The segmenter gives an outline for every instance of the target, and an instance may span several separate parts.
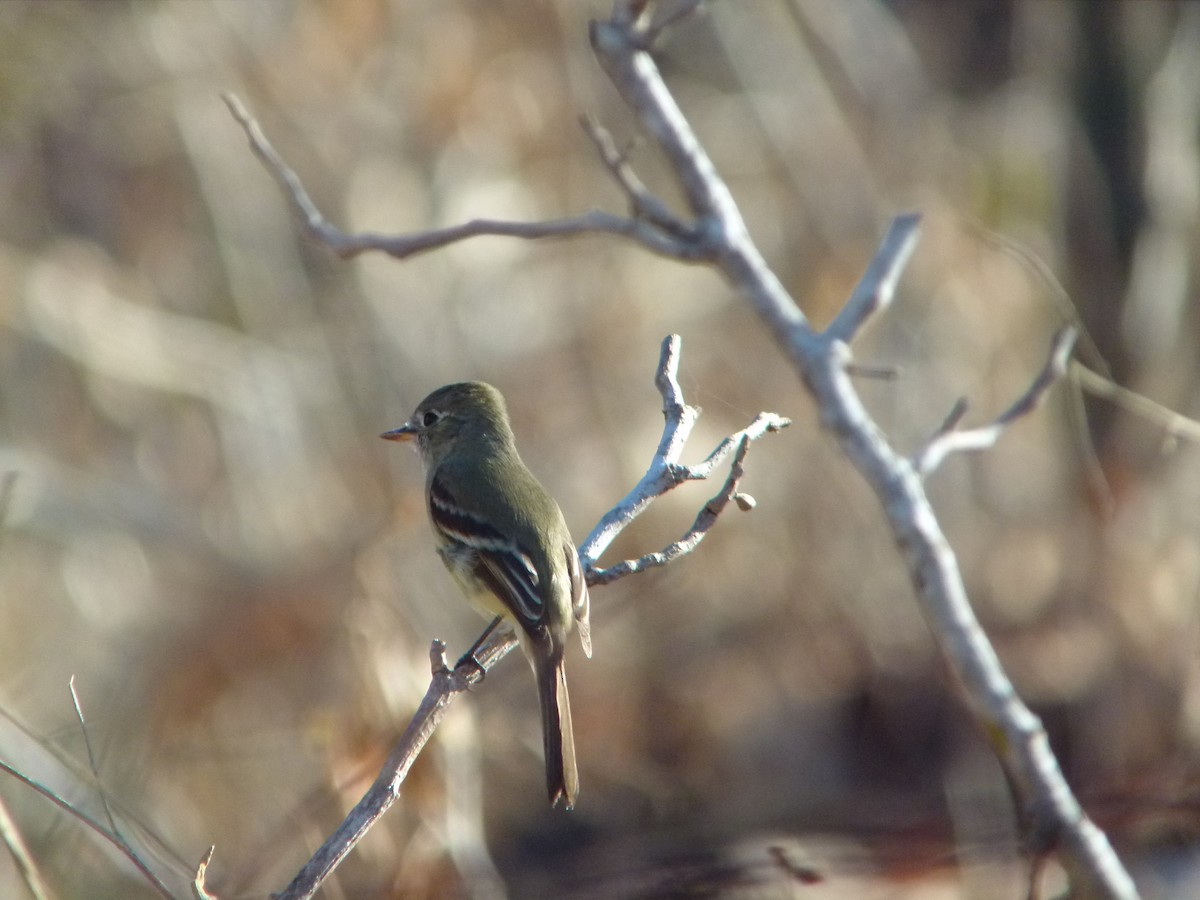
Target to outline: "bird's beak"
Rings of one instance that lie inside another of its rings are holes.
[[[402,442],[412,440],[417,433],[417,428],[410,423],[405,424],[393,430],[384,433],[379,436],[383,439]]]

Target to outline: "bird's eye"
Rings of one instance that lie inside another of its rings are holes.
[[[423,426],[428,428],[437,422],[441,417],[441,413],[431,410],[424,412],[422,419]]]

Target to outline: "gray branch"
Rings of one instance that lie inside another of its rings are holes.
[[[961,399],[956,403],[947,419],[922,450],[913,457],[912,466],[923,477],[929,476],[950,454],[983,450],[994,446],[1008,426],[1037,408],[1052,387],[1066,375],[1077,332],[1071,327],[1065,327],[1055,335],[1047,362],[1025,393],[989,425],[969,430],[958,430],[957,426],[967,410],[966,401]]]
[[[737,493],[750,442],[788,426],[789,420],[771,413],[760,413],[748,427],[725,438],[699,465],[685,466],[678,461],[700,411],[686,404],[677,377],[681,339],[672,334],[663,341],[655,382],[663,398],[664,432],[645,476],[594,528],[580,550],[588,584],[596,587],[649,567],[666,564],[694,550],[732,499],[745,509],[753,505],[751,499]],[[444,643],[434,640],[430,653],[432,676],[424,698],[368,791],[276,900],[301,900],[311,896],[398,797],[402,783],[455,697],[482,680],[486,672],[518,645],[510,627],[494,630],[470,660],[464,660],[451,671],[446,661]],[[605,569],[595,569],[594,562],[615,537],[655,499],[685,481],[705,480],[732,454],[729,474],[720,492],[703,506],[692,527],[682,538],[661,551]]]
[[[699,413],[697,409],[686,404],[678,380],[680,337],[673,335],[664,340],[655,382],[663,399],[664,430],[653,458],[645,474],[628,494],[604,515],[580,546],[580,555],[590,584],[606,584],[617,578],[667,561],[637,565],[637,561],[628,561],[610,569],[597,569],[594,564],[616,537],[658,497],[688,481],[707,479],[735,448],[789,426],[790,420],[771,413],[760,413],[748,427],[727,437],[699,464],[688,466],[678,462]],[[672,559],[694,548],[715,521],[705,519],[703,512],[685,536],[660,552],[644,558],[666,555]],[[748,450],[740,449],[724,489],[705,506],[710,506],[727,493],[726,501],[736,493],[741,461]],[[681,547],[691,541],[687,551]]]
[[[824,332],[827,339],[850,342],[875,314],[886,309],[890,304],[900,277],[917,243],[921,216],[912,213],[897,216],[893,221],[879,249],[846,304]]]
[[[637,559],[629,560],[604,569],[593,568],[588,575],[589,584],[600,585],[609,583],[621,577],[665,565],[686,554],[692,552],[715,522],[730,500],[740,496],[747,509],[753,506],[752,500],[736,491],[744,470],[743,463],[749,448],[750,435],[743,433],[738,443],[728,476],[720,492],[708,501],[701,509],[692,526],[683,536],[660,551],[643,555]]]
[[[551,220],[521,223],[502,220],[475,219],[459,225],[402,235],[387,235],[368,232],[346,233],[329,222],[309,195],[300,178],[281,157],[237,96],[225,93],[223,99],[234,118],[243,129],[254,153],[277,181],[309,236],[327,247],[343,259],[349,259],[366,252],[382,252],[401,260],[467,239],[480,236],[505,236],[530,240],[602,233],[632,238],[660,256],[685,261],[696,261],[703,258],[705,252],[692,241],[681,240],[650,219],[619,216],[599,210],[592,210],[579,215]]]
[[[610,134],[594,116],[586,115],[581,118],[581,124],[596,148],[601,160],[628,198],[633,217],[650,223],[669,235],[690,242],[695,236],[688,225],[672,213],[668,206],[648,189],[635,172],[629,159],[629,150],[619,150]]]
[[[443,717],[452,699],[468,688],[470,681],[465,675],[466,667],[451,671],[446,663],[444,642],[435,640],[431,646],[430,655],[432,674],[431,682],[415,714],[372,785],[335,831],[302,868],[284,891],[273,896],[279,900],[295,900],[312,897],[321,884],[366,834],[374,823],[399,798],[400,788],[410,769]]]
[[[455,227],[402,236],[346,235],[329,224],[235,97],[225,99],[257,154],[281,185],[311,236],[347,258],[372,249],[403,258],[485,233],[529,239],[599,232],[629,236],[656,254],[687,261],[708,261],[751,304],[819,405],[821,420],[877,495],[905,561],[924,614],[966,702],[1012,781],[1037,855],[1057,851],[1070,876],[1074,894],[1091,898],[1135,898],[1136,888],[1103,833],[1087,817],[1065,781],[1041,722],[1017,695],[971,607],[955,557],[924,490],[924,479],[949,453],[992,446],[1011,423],[1032,410],[1058,378],[1070,352],[1071,336],[1061,336],[1041,377],[1010,410],[986,428],[957,432],[965,407],[960,404],[914,461],[898,454],[861,402],[850,376],[864,369],[853,361],[849,344],[869,320],[886,309],[917,239],[919,216],[898,216],[848,302],[824,333],[816,332],[757,250],[733,197],[674,100],[648,50],[674,11],[655,24],[648,0],[617,0],[609,20],[592,23],[590,36],[597,58],[641,126],[655,141],[679,181],[693,221],[679,220],[645,189],[600,127],[588,128],[603,161],[631,202],[631,219],[596,211],[550,222],[518,223],[477,220]],[[604,570],[594,562],[620,531],[655,498],[683,482],[706,474],[737,449],[728,480],[710,506],[716,515],[736,493],[738,470],[750,440],[786,425],[786,420],[764,417],[723,443],[698,467],[681,466],[678,457],[698,413],[683,403],[672,360],[679,346],[667,340],[658,378],[667,424],[651,466],[636,487],[602,519],[580,548],[591,583],[601,583],[609,572],[631,573],[666,559],[706,533],[705,510],[684,538],[659,552]],[[358,806],[391,805],[403,776],[450,701],[471,681],[469,675],[436,667],[428,694],[380,779]],[[515,641],[501,632],[483,650],[489,664],[509,652]],[[315,867],[327,873],[354,844],[350,841]],[[338,833],[360,838],[367,825],[345,823]],[[698,4],[686,1],[674,10],[690,10]],[[291,889],[281,897],[311,896]]]
[[[611,20],[592,24],[592,44],[606,72],[642,126],[654,137],[673,169],[699,223],[715,265],[752,304],[820,406],[822,422],[877,495],[906,562],[925,616],[966,700],[1011,779],[1029,827],[1035,853],[1058,852],[1078,896],[1133,899],[1138,891],[1104,835],[1086,816],[1062,774],[1042,724],[1017,695],[971,607],[955,557],[925,493],[920,471],[895,451],[863,405],[846,371],[851,356],[847,343],[875,311],[885,308],[916,235],[916,218],[897,218],[850,302],[824,335],[813,331],[750,240],[740,212],[665,85],[651,56],[644,49],[645,27],[638,15],[645,3],[617,0]]]

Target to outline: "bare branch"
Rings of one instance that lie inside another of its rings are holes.
[[[208,891],[206,883],[207,870],[215,851],[215,844],[210,846],[199,862],[191,886],[194,900],[219,900],[216,896]]]
[[[683,483],[707,478],[743,440],[754,441],[766,434],[779,431],[791,424],[788,419],[771,413],[760,413],[748,427],[727,437],[700,464],[688,466],[678,463],[683,447],[694,426],[698,410],[685,404],[677,376],[680,337],[672,335],[664,339],[655,381],[663,398],[664,430],[657,449],[645,474],[628,494],[604,516],[584,540],[578,551],[590,584],[597,575],[594,564],[615,538],[657,498]],[[614,575],[603,583],[620,576]]]
[[[612,21],[593,21],[590,31],[590,39],[599,59],[623,97],[658,143],[683,186],[693,214],[699,220],[711,220],[713,226],[730,224],[735,220],[744,229],[744,224],[728,189],[716,175],[715,169],[656,70],[655,64],[646,49],[650,25],[643,16],[638,16],[634,4],[617,2]]]
[[[877,495],[908,566],[925,615],[971,711],[991,737],[994,751],[1011,777],[1033,835],[1046,847],[1054,847],[1071,876],[1073,889],[1082,896],[1128,900],[1137,896],[1136,888],[1103,833],[1086,817],[1050,750],[1043,724],[1020,700],[971,608],[953,551],[939,525],[917,471],[894,451],[859,399],[845,367],[850,363],[847,343],[874,311],[884,307],[915,239],[916,220],[902,216],[894,224],[851,301],[824,335],[816,335],[751,241],[740,211],[665,85],[655,63],[641,45],[643,34],[636,15],[644,6],[635,0],[617,0],[611,19],[591,26],[591,43],[602,66],[643,127],[653,136],[677,177],[719,270],[751,303],[817,401],[823,421]]]
[[[1011,778],[1036,842],[1035,851],[1056,850],[1081,897],[1136,898],[1136,889],[1107,840],[1085,814],[1062,775],[1040,720],[1021,702],[971,608],[956,559],[924,491],[922,472],[931,470],[946,453],[993,444],[1005,425],[1034,407],[1065,366],[1071,340],[1060,335],[1050,364],[1027,394],[989,428],[957,432],[957,409],[922,453],[916,467],[894,451],[853,390],[849,343],[873,315],[887,307],[916,241],[919,219],[912,215],[897,217],[848,303],[823,335],[815,332],[753,243],[739,208],[670,93],[646,49],[660,33],[649,0],[616,0],[610,20],[593,23],[589,36],[598,60],[644,129],[653,137],[678,179],[694,221],[664,233],[665,215],[651,203],[638,203],[644,192],[619,154],[592,135],[603,158],[633,204],[639,218],[623,219],[599,213],[548,223],[473,222],[454,228],[395,238],[366,235],[349,238],[328,225],[234,97],[226,99],[256,152],[287,191],[311,234],[346,256],[378,249],[401,258],[482,233],[537,238],[596,231],[628,235],[659,254],[687,261],[709,260],[752,305],[819,404],[822,421],[875,492],[884,509],[931,628],[967,702]],[[669,341],[664,346],[659,378],[667,420],[657,454],[639,484],[597,524],[580,549],[592,578],[592,565],[620,530],[658,496],[716,462],[688,468],[677,459],[696,417],[677,395]],[[415,745],[423,744],[445,705],[470,679],[442,668],[408,730],[426,735]],[[372,791],[390,805],[400,781],[383,773]],[[715,454],[728,455],[736,446],[735,466],[741,466],[751,429]],[[727,488],[717,495],[714,516],[734,496],[737,474],[731,470]],[[493,636],[496,660],[512,647],[512,636]],[[787,422],[776,417],[763,423],[759,434],[780,428]],[[439,679],[452,679],[457,687],[434,690]],[[696,4],[684,1],[678,8],[690,11]]]
[[[634,219],[594,210],[575,216],[544,221],[520,223],[502,220],[477,219],[458,225],[403,235],[387,235],[368,232],[349,235],[329,222],[310,197],[299,177],[280,156],[237,96],[225,93],[223,100],[246,134],[252,150],[280,185],[308,235],[346,260],[368,251],[382,252],[401,260],[477,236],[504,236],[530,240],[602,233],[632,238],[654,253],[669,258],[691,262],[704,258],[704,248],[694,241],[685,241],[671,235],[647,219]]]
[[[1073,361],[1069,371],[1070,377],[1083,389],[1093,394],[1110,400],[1131,412],[1159,426],[1172,438],[1200,442],[1200,423],[1156,402],[1145,396],[1123,387],[1107,377],[1088,368],[1077,361]]]
[[[850,343],[870,318],[890,305],[897,284],[915,248],[919,236],[920,216],[913,212],[895,218],[866,271],[845,305],[823,334],[830,338]]]
[[[678,461],[700,411],[686,404],[678,378],[680,338],[671,334],[663,342],[655,382],[663,398],[664,430],[654,457],[646,473],[630,493],[604,516],[581,546],[580,553],[590,586],[607,584],[621,577],[666,564],[695,549],[732,498],[740,496],[739,507],[752,508],[754,499],[737,494],[737,487],[743,472],[743,463],[751,441],[789,426],[790,421],[773,413],[760,413],[748,427],[725,438],[702,462],[692,466],[681,465]],[[687,481],[707,479],[736,447],[736,452],[726,481],[721,491],[702,508],[691,528],[678,540],[659,551],[606,568],[597,568],[594,563],[616,536],[656,498]]]
[[[624,576],[641,572],[647,569],[666,565],[680,557],[693,551],[715,523],[731,499],[738,497],[737,488],[744,471],[743,463],[750,445],[750,435],[743,434],[739,442],[725,483],[719,493],[709,500],[700,511],[690,529],[678,540],[657,552],[644,555],[638,559],[625,561],[608,568],[593,568],[588,575],[589,585],[604,585]]]
[[[722,464],[726,456],[744,440],[754,441],[767,434],[780,431],[791,424],[790,420],[773,413],[760,412],[747,427],[724,438],[710,454],[702,462],[692,466],[683,467],[684,477],[688,480],[706,480],[715,468]]]
[[[987,426],[960,431],[956,428],[966,411],[966,400],[959,400],[948,418],[923,449],[916,454],[913,460],[913,468],[923,477],[929,476],[951,453],[978,451],[994,446],[1007,427],[1018,419],[1032,412],[1043,400],[1051,387],[1065,375],[1076,335],[1073,327],[1065,327],[1055,335],[1046,364],[1027,390],[1010,407]]]
[[[412,765],[444,716],[451,699],[468,688],[468,679],[457,671],[447,668],[444,642],[434,640],[430,650],[432,679],[424,697],[401,738],[392,751],[373,784],[337,829],[307,862],[284,891],[274,896],[280,900],[295,900],[312,897],[320,885],[399,796],[400,787]]]
[[[610,133],[591,114],[580,117],[581,124],[596,148],[601,160],[628,198],[633,216],[638,219],[643,219],[661,229],[670,236],[690,242],[696,237],[689,227],[673,214],[667,205],[647,189],[630,164],[627,151],[619,151]]]
[[[725,439],[703,462],[691,468],[677,463],[699,411],[685,403],[677,378],[681,342],[676,334],[664,338],[655,380],[663,397],[664,433],[647,474],[636,489],[602,519],[580,551],[589,585],[606,584],[621,576],[654,565],[663,565],[695,548],[731,500],[753,503],[736,492],[749,444],[762,435],[785,427],[789,421],[773,414],[761,413],[749,427]],[[434,640],[430,653],[432,677],[424,698],[371,787],[337,829],[303,867],[286,890],[275,896],[281,900],[308,899],[398,797],[401,785],[454,698],[479,681],[501,659],[518,645],[511,628],[496,628],[475,652],[472,661],[463,661],[452,671],[447,666],[444,642]],[[627,565],[625,571],[591,569],[587,547],[598,556],[617,533],[655,498],[683,481],[704,479],[737,447],[730,473],[721,491],[703,507],[690,531],[682,539],[659,553]],[[611,521],[608,531],[602,526]]]
[[[665,421],[664,431],[655,455],[669,465],[675,465],[681,456],[683,448],[699,415],[700,409],[686,405],[678,379],[681,339],[678,335],[670,335],[661,343],[660,358],[654,381],[663,401],[662,409]]]
[[[611,20],[591,23],[590,39],[597,58],[624,100],[659,146],[677,177],[695,220],[699,258],[712,258],[719,271],[750,301],[781,346],[812,342],[816,337],[807,326],[807,320],[751,240],[744,220],[726,184],[717,175],[714,165],[695,136],[644,47],[644,30],[638,22],[643,3],[617,1]]]
[[[33,900],[47,900],[51,897],[44,880],[24,838],[11,815],[7,805],[0,798],[0,838],[11,855],[23,882]]]
[[[75,818],[120,851],[146,879],[160,895],[171,900],[174,896],[170,890],[147,865],[130,845],[120,835],[110,831],[101,823],[73,805],[54,791],[0,759],[0,770],[8,774],[44,797],[69,815]]]

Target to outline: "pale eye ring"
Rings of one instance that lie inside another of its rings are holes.
[[[438,421],[441,417],[441,413],[433,410],[430,410],[423,413],[421,420],[423,426],[427,428],[430,427]]]

